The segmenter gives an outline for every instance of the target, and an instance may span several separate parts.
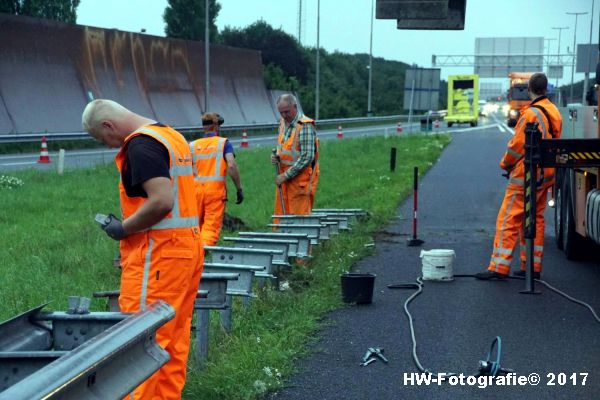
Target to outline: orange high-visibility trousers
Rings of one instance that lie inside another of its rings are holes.
[[[188,354],[190,346],[190,335],[193,307],[199,285],[203,263],[202,243],[198,229],[189,229],[190,234],[175,233],[171,230],[159,230],[137,233],[128,237],[126,241],[121,241],[122,269],[119,303],[122,312],[139,312],[147,305],[159,299],[167,302],[177,311],[174,318],[158,330],[156,335],[157,343],[169,353],[171,360],[137,388],[125,399],[179,400],[185,383]]]
[[[225,196],[222,190],[211,192],[204,192],[198,189],[197,194],[199,216],[199,224],[201,231],[203,245],[210,246],[214,246],[218,241],[223,222],[223,217],[226,205]]]
[[[283,183],[281,186],[281,191],[283,192],[283,196],[285,208],[285,213],[289,215],[306,215],[311,213],[313,207],[317,184],[318,182],[318,173],[315,173],[310,180],[292,179]],[[275,216],[284,214],[281,205],[280,192],[279,188],[276,188],[274,211]],[[274,220],[274,223],[279,223],[278,220]]]
[[[523,188],[518,186],[509,185],[506,190],[505,196],[498,214],[496,225],[496,231],[494,241],[494,246],[488,270],[508,275],[510,271],[510,267],[517,242],[521,242],[521,269],[525,270],[525,240],[523,236],[524,206],[524,197]],[[546,199],[547,187],[543,187],[538,189],[536,197],[536,236],[534,242],[534,272],[541,272],[544,240],[544,213],[546,206]]]

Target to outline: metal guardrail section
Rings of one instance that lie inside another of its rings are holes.
[[[0,134],[0,143],[14,143],[39,142],[44,135],[48,141],[67,140],[90,140],[92,139],[86,132],[54,132],[56,133],[16,134],[8,134],[4,135]],[[326,119],[317,121],[319,125],[341,124],[384,121],[395,121],[408,119],[408,115],[394,115],[392,116],[369,117]],[[245,130],[250,131],[254,130],[275,129],[279,126],[279,123],[271,123],[267,124],[258,124],[246,125],[242,124],[230,125],[223,125],[220,131],[240,131]],[[174,127],[181,133],[197,133],[202,132],[202,126],[185,126],[181,127]]]
[[[338,235],[339,233],[339,221],[331,221],[321,220],[321,224],[324,225],[328,226],[330,231],[329,232],[330,236],[333,235]]]
[[[228,286],[228,282],[239,279],[239,273],[225,273],[221,272],[215,273],[204,273],[203,271],[200,283],[200,289],[208,292],[207,297],[202,297],[198,296],[195,301],[194,307],[196,310],[219,309],[227,309],[226,298]]]
[[[51,348],[52,344],[52,330],[51,326],[34,321],[33,316],[37,315],[47,305],[45,304],[32,309],[0,324],[0,352],[46,350]]]
[[[315,239],[321,240],[325,240],[329,239],[329,227],[324,225],[318,224],[283,224],[268,224],[269,227],[274,228],[277,232],[286,233],[299,233],[308,234],[311,239],[311,244],[319,243]]]
[[[239,232],[239,237],[259,237],[277,239],[291,239],[297,241],[297,247],[294,249],[293,243],[290,247],[288,256],[292,257],[297,257],[302,258],[309,257],[310,251],[310,246],[311,244],[309,234],[293,233],[263,232]],[[317,238],[315,235],[315,239]]]
[[[274,254],[280,253],[280,251],[251,249],[231,247],[211,246],[204,246],[204,249],[211,254],[211,261],[214,263],[235,264],[261,266],[265,268],[265,273],[270,276],[274,276],[274,267],[273,258]]]
[[[155,331],[175,316],[175,310],[165,302],[159,301],[148,306],[145,311],[132,315],[126,315],[124,319],[73,350],[47,365],[0,393],[0,400],[31,399],[94,399],[101,400],[122,398],[150,376],[169,360],[169,355],[155,341]]]
[[[222,240],[234,243],[234,247],[254,249],[274,250],[283,252],[280,254],[273,254],[273,262],[279,266],[291,266],[288,262],[290,241],[273,239],[259,238],[228,237],[227,237]]]
[[[322,208],[320,209],[312,209],[312,212],[315,213],[319,214],[323,213],[330,214],[335,214],[340,213],[344,214],[348,213],[358,215],[366,215],[369,213],[368,212],[362,209],[358,208],[338,209],[332,208]]]
[[[17,351],[13,352],[0,352],[0,393],[49,364],[69,353],[64,351]]]
[[[339,231],[340,230],[349,230],[350,228],[350,224],[351,216],[345,216],[340,214],[337,216],[327,216],[321,220],[324,222],[327,222],[332,221],[337,222]]]
[[[314,214],[302,215],[293,215],[289,214],[285,215],[272,215],[272,219],[278,219],[284,224],[320,224],[323,218],[327,217],[327,214],[322,214],[312,213]]]
[[[238,279],[233,281],[228,281],[226,294],[229,296],[236,296],[253,297],[252,288],[254,274],[264,270],[264,267],[260,266],[239,265],[233,264],[209,263],[204,263],[203,269],[203,273],[233,273],[238,275]]]

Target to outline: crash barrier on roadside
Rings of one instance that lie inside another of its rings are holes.
[[[233,247],[205,246],[206,255],[199,293],[194,306],[196,313],[195,329],[196,333],[196,351],[194,355],[200,367],[204,366],[209,354],[208,343],[210,310],[220,311],[220,322],[226,333],[232,330],[232,315],[233,297],[241,297],[247,306],[251,303],[248,301],[256,296],[253,289],[254,281],[263,289],[266,282],[270,282],[275,289],[279,289],[278,275],[282,269],[293,268],[294,261],[310,260],[312,247],[340,232],[348,230],[361,218],[367,215],[365,211],[358,209],[319,209],[308,215],[272,215],[273,220],[278,218],[281,224],[268,224],[275,232],[240,232],[238,237],[224,237],[223,241],[233,243]],[[96,292],[95,297],[107,297],[109,307],[118,307],[118,291]]]
[[[37,307],[0,324],[0,399],[5,400],[42,398],[47,399],[115,399],[122,398],[169,361],[169,355],[155,341],[156,330],[174,317],[174,309],[162,300],[148,306],[145,311],[134,314],[107,312],[88,312],[85,307],[78,307],[68,312],[57,312],[45,313],[41,311],[45,305]]]
[[[205,98],[205,88],[202,83],[205,59],[199,55],[204,52],[204,42],[167,38],[137,33],[64,23],[56,21],[5,14],[0,14],[2,37],[0,41],[0,68],[3,76],[11,78],[0,81],[0,90],[3,100],[0,104],[0,137],[10,133],[47,132],[81,132],[81,112],[88,101],[99,98],[111,99],[147,117],[178,127],[201,126],[201,114],[207,111],[199,99]],[[279,119],[265,85],[260,51],[210,44],[211,82],[211,108],[226,116],[227,124],[238,125],[273,124]],[[54,79],[47,79],[50,70]]]

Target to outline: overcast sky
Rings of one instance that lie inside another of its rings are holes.
[[[475,37],[542,37],[555,40],[545,40],[544,53],[556,54],[558,49],[558,31],[551,27],[569,27],[561,31],[560,46],[562,55],[573,48],[575,17],[565,12],[588,12],[579,16],[577,24],[577,43],[590,43],[592,0],[467,0],[465,29],[461,31],[440,31],[396,30],[396,20],[375,20],[373,31],[373,56],[430,68],[432,55],[474,55]],[[339,51],[347,53],[369,53],[370,20],[372,0],[320,0],[320,46],[329,51]],[[78,24],[138,32],[145,28],[147,34],[164,36],[164,22],[162,16],[167,5],[167,0],[82,0],[78,9]],[[219,31],[226,26],[244,27],[262,18],[275,28],[280,28],[297,37],[298,33],[299,0],[219,0],[222,7],[217,20]],[[303,0],[301,40],[304,45],[315,46],[317,35],[317,0]],[[592,43],[598,43],[600,8],[600,0],[595,0]],[[442,78],[458,73],[472,73],[473,68],[442,67]],[[571,70],[568,66],[559,84],[571,83]],[[575,73],[575,81],[583,79],[583,74]]]

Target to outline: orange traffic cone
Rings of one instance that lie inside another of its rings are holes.
[[[50,160],[47,146],[46,137],[42,135],[41,144],[40,157],[38,161],[36,162],[41,163],[51,163],[51,160]]]
[[[249,147],[247,135],[246,130],[243,130],[242,134],[241,145],[242,148],[247,148]]]
[[[402,127],[401,122],[398,122],[397,125],[397,130],[396,128],[398,134],[402,133]]]
[[[336,136],[338,139],[342,139],[344,135],[343,134],[342,127],[340,126],[338,126],[338,131]]]

